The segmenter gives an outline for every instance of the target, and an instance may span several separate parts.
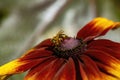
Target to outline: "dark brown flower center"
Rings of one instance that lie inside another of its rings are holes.
[[[84,52],[86,48],[86,44],[80,39],[79,39],[68,37],[64,34],[59,34],[61,33],[57,34],[57,36],[55,36],[52,40],[54,45],[53,50],[54,54],[52,54],[56,56],[56,57],[68,59],[68,58],[76,55],[80,55]]]
[[[62,46],[57,46],[56,48],[56,45],[53,49],[54,54],[52,54],[60,58],[62,58],[68,59],[68,58],[73,56],[80,55],[84,52],[86,48],[86,44],[81,41],[83,40],[79,40],[75,39],[80,42],[77,43],[77,45],[75,40],[75,45],[74,43],[73,45],[74,41],[70,43],[72,44],[68,44],[66,43],[64,44],[64,42],[60,45]],[[65,45],[63,46],[62,47],[63,44]],[[67,42],[69,43],[69,41]],[[71,37],[71,39],[72,39],[72,38]],[[71,45],[72,45],[72,46],[71,47]]]

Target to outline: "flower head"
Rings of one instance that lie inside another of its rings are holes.
[[[42,42],[30,50],[26,52],[23,56],[8,63],[0,67],[0,80],[4,80],[5,78],[14,74],[21,73],[29,70],[28,74],[25,76],[24,80],[120,80],[120,72],[119,74],[120,68],[120,43],[115,42],[105,39],[96,39],[96,37],[102,36],[106,34],[110,29],[113,29],[119,26],[120,26],[120,22],[114,22],[104,18],[95,18],[81,29],[77,34],[78,35],[74,38],[68,36],[61,31],[54,37],[51,39],[47,39]]]

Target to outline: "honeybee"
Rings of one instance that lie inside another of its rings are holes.
[[[57,35],[52,38],[52,42],[57,46],[59,46],[62,41],[69,36],[65,35],[63,30],[60,30],[57,34]]]

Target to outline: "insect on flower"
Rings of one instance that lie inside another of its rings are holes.
[[[111,29],[112,29],[116,28],[120,26],[120,22],[114,22],[105,18],[103,18],[99,17],[94,19],[86,25],[78,32],[76,37],[74,38],[70,37],[63,33],[63,31],[58,32],[58,34],[52,38],[44,40],[39,44],[33,48],[28,51],[21,57],[3,65],[0,68],[0,80],[4,80],[8,77],[12,75],[28,71],[28,73],[25,77],[24,80],[120,80],[120,43],[114,42],[110,40],[106,39],[97,39],[97,37],[102,36],[103,36]]]

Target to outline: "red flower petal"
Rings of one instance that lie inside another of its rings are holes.
[[[30,50],[26,53],[24,53],[26,54],[21,57],[21,60],[28,60],[26,59],[30,60],[34,59],[38,59],[46,57],[48,57],[52,56],[53,52],[46,50],[46,48],[41,48],[37,49],[32,49]]]
[[[103,78],[103,80],[120,80],[120,79],[110,75],[106,74],[102,72],[101,71]]]
[[[96,40],[92,41],[89,45],[88,43],[88,48],[91,49],[101,50],[108,53],[109,54],[117,58],[118,59],[120,59],[120,43],[117,43],[109,40],[103,39],[98,39],[100,40]]]
[[[28,51],[25,55],[18,59],[12,61],[0,67],[0,75],[8,75],[9,73],[9,75],[23,72],[37,65],[38,64],[42,63],[43,61],[48,59],[52,57],[51,54],[52,56],[52,52],[48,51],[43,48],[39,48],[41,49],[32,49]]]
[[[106,65],[98,62],[97,63],[96,61],[97,65],[101,71],[102,73],[103,75],[103,73],[107,75],[105,76],[107,79],[107,76],[111,76],[112,77],[117,79],[115,80],[119,80],[120,78],[120,74],[118,70],[120,70],[120,69],[117,69]],[[110,78],[110,80],[111,80],[111,79]]]
[[[115,49],[117,49],[117,47],[120,47],[120,43],[115,42],[105,39],[97,39],[99,40],[94,40],[91,42],[90,43],[88,46],[88,47],[99,46],[103,46]]]
[[[73,60],[70,58],[66,63],[59,73],[55,80],[76,80],[76,79],[75,76],[76,78],[75,74],[76,76],[75,69],[75,68]]]
[[[52,44],[51,39],[47,39],[41,42],[41,43],[34,47],[35,48],[48,47],[52,46]]]
[[[86,73],[84,69],[83,70],[83,65],[84,65],[81,61],[80,57],[78,56],[72,56],[72,58],[74,62],[76,74],[76,80],[88,80],[87,74]]]
[[[97,50],[91,49],[92,50],[88,50],[85,54],[91,57],[97,64],[101,71],[109,75],[112,75],[117,77],[120,78],[120,72],[119,74],[120,68],[120,61],[116,58],[110,55],[108,54],[110,53],[107,53],[101,50]]]
[[[102,77],[98,68],[96,64],[92,59],[85,55],[84,55],[80,57],[82,59],[83,63],[83,65],[82,66],[86,73],[88,78],[88,80],[96,80],[94,79],[98,80],[102,80]]]
[[[83,64],[79,61],[80,72],[81,74],[82,80],[89,80],[85,71],[83,67]]]
[[[48,72],[49,72],[47,78],[46,76],[46,80],[52,80],[50,79],[56,80],[55,77],[55,75],[56,77],[58,73],[59,75],[59,71],[64,64],[65,64],[65,60],[61,59],[57,59],[53,64],[54,65],[51,65]]]
[[[45,62],[37,66],[32,69],[31,68],[31,72],[30,70],[29,72],[25,78],[25,80],[53,80],[55,76],[56,74],[57,76],[57,73],[61,67],[64,63],[64,60],[62,59],[55,59],[57,60],[53,59],[49,59],[51,60],[48,60]]]
[[[109,31],[109,30],[114,28],[120,25],[120,23],[119,22],[115,22],[108,20],[104,18],[96,18],[90,22],[86,25],[78,32],[77,37],[77,38],[81,38],[85,40],[87,40],[87,41],[99,36],[105,35],[105,33]]]
[[[21,62],[21,59],[17,59],[5,64],[6,65],[1,66],[0,69],[0,76],[5,75],[10,75],[18,73],[24,72],[29,69],[42,62],[47,59],[45,58],[41,58],[43,59],[31,60],[22,60]]]

